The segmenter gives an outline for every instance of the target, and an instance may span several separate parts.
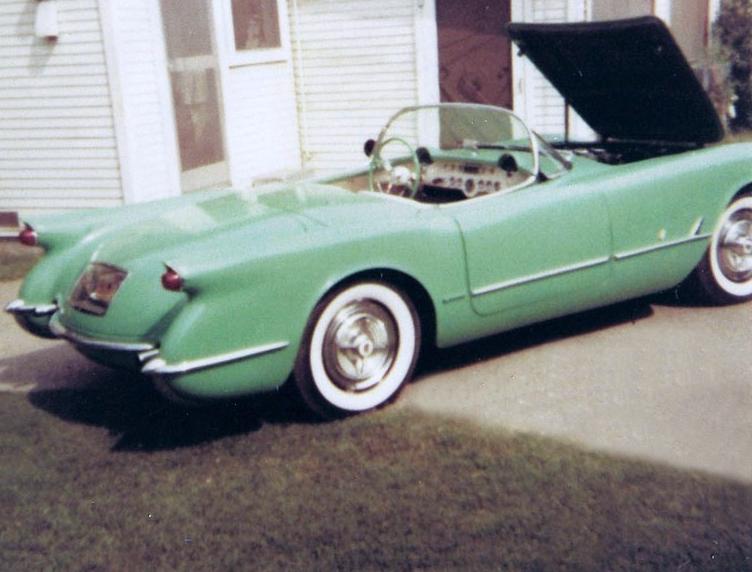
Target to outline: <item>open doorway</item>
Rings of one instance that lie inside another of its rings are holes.
[[[488,104],[512,108],[512,72],[510,42],[504,33],[505,27],[511,18],[511,0],[499,0],[492,2],[485,0],[436,0],[437,26],[439,54],[439,82],[442,102],[468,102]]]
[[[181,189],[186,192],[223,184],[229,182],[229,172],[226,155],[221,107],[221,95],[218,64],[210,0],[161,0],[161,7],[169,70],[181,167]]]

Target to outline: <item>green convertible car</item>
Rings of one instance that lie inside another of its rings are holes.
[[[734,303],[752,298],[752,144],[715,145],[724,135],[713,106],[664,25],[652,18],[595,24],[511,25],[508,33],[597,134],[593,142],[542,139],[510,110],[481,105],[445,104],[406,108],[394,115],[375,140],[364,144],[369,161],[359,172],[255,190],[227,190],[193,194],[161,202],[27,220],[19,238],[25,244],[42,246],[46,254],[25,280],[19,298],[6,307],[26,330],[39,336],[63,338],[95,361],[144,373],[169,397],[194,402],[271,391],[289,381],[313,413],[328,418],[369,410],[391,401],[411,376],[422,348],[445,347],[539,321],[687,284],[689,289],[711,303]]]

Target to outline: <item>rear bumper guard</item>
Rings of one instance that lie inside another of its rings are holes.
[[[23,299],[18,299],[11,302],[5,307],[5,311],[11,314],[18,315],[46,316],[54,314],[58,309],[57,303],[36,305],[27,304]]]
[[[19,299],[12,302],[5,308],[8,313],[19,315],[52,316],[48,327],[54,336],[68,341],[77,346],[98,350],[113,351],[136,354],[140,363],[144,364],[141,369],[142,374],[163,377],[172,377],[219,366],[280,351],[289,346],[289,342],[280,341],[199,359],[183,361],[175,364],[169,364],[162,358],[157,345],[149,342],[125,342],[105,340],[91,337],[69,330],[61,323],[57,314],[58,306],[55,304],[32,306]]]

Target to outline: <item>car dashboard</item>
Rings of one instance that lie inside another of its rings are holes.
[[[422,203],[441,204],[461,201],[480,196],[501,193],[514,189],[531,180],[532,172],[527,168],[529,160],[526,153],[514,152],[480,151],[463,150],[459,152],[447,153],[435,153],[427,160],[420,160],[416,171],[415,163],[410,156],[395,157],[390,160],[391,168],[401,173],[399,178],[414,181],[419,171],[419,179],[416,191],[412,196],[409,192],[409,185],[401,184],[390,185],[388,189],[380,189],[386,194],[407,197]],[[368,173],[360,173],[328,182],[354,192],[371,189]]]
[[[478,195],[499,192],[513,187],[525,181],[531,175],[525,170],[504,170],[500,166],[466,161],[438,161],[423,167],[421,175],[421,188],[451,190],[461,193],[464,198],[471,198]]]

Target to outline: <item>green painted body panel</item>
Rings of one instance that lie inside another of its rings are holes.
[[[205,398],[241,395],[276,388],[290,376],[307,321],[317,303],[336,285],[366,271],[372,279],[399,273],[422,287],[433,304],[437,346],[444,347],[522,325],[668,288],[680,282],[699,261],[718,217],[733,195],[752,180],[752,144],[712,148],[619,166],[609,166],[575,156],[572,170],[560,177],[511,192],[442,205],[430,205],[368,192],[353,193],[331,184],[305,183],[260,193],[227,190],[118,209],[30,219],[47,253],[22,286],[21,297],[30,304],[60,303],[59,321],[71,331],[104,340],[153,343],[167,364],[179,364],[279,342],[288,344],[278,351],[168,378],[168,383],[180,394]],[[81,273],[94,260],[116,265],[129,272],[105,316],[95,316],[72,309],[67,301]],[[159,282],[166,263],[186,280],[183,293],[167,292]],[[93,358],[115,362],[115,354],[99,350]],[[698,240],[669,245],[698,233]],[[33,318],[42,328],[48,318]]]
[[[749,145],[728,145],[690,152],[662,160],[653,160],[616,168],[602,181],[608,190],[605,194],[608,202],[613,236],[613,250],[617,255],[643,250],[653,245],[661,245],[688,238],[693,233],[702,236],[713,232],[716,222],[733,195],[752,180],[752,164]],[[666,248],[614,262],[614,280],[619,286],[620,294],[628,298],[648,292],[670,288],[684,279],[699,261],[706,249],[707,241],[700,240],[672,248]]]
[[[599,259],[608,260],[610,253],[610,228],[604,198],[596,185],[567,185],[555,180],[505,195],[489,195],[482,209],[468,201],[458,203],[451,211],[463,234],[467,260],[469,284],[472,294],[473,307],[481,316],[528,307],[533,318],[536,314],[535,307],[553,297],[566,307],[578,297],[599,298],[608,286],[609,264],[601,264],[587,269],[520,284],[516,281]],[[498,289],[483,293],[484,289]]]

